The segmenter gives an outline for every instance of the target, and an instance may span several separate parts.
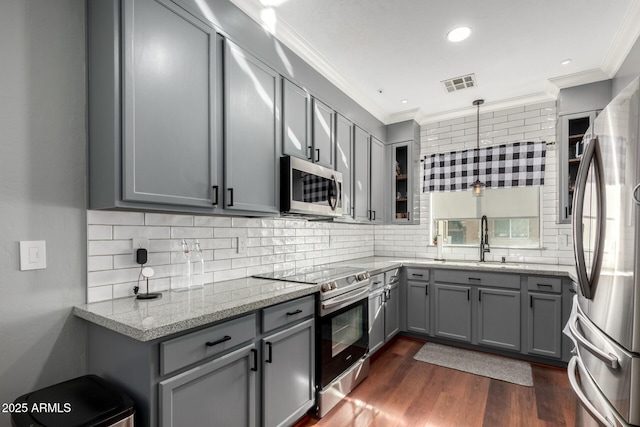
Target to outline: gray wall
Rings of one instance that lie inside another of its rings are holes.
[[[614,77],[613,80],[612,92],[614,97],[634,78],[640,74],[640,38],[638,38],[623,63]]]
[[[85,50],[84,0],[1,0],[0,10],[0,167],[0,403],[11,402],[18,396],[34,389],[85,374],[86,334],[84,325],[70,313],[72,306],[84,302],[86,297],[86,212]],[[47,240],[47,266],[45,270],[19,271],[19,240]],[[9,415],[0,413],[0,426],[9,425]]]

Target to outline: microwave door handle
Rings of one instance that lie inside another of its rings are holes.
[[[592,299],[591,289],[589,285],[589,279],[587,275],[584,249],[583,222],[582,224],[584,209],[585,188],[587,181],[589,168],[594,154],[595,144],[588,143],[579,166],[575,184],[576,192],[573,202],[572,219],[572,227],[574,243],[574,255],[576,262],[576,271],[579,285],[583,296],[588,299]]]
[[[569,323],[569,328],[574,338],[588,351],[596,357],[607,364],[607,366],[613,369],[619,369],[619,360],[614,354],[608,353],[598,348],[579,332],[578,324],[583,317],[577,313],[574,319],[573,317]],[[592,331],[592,333],[597,333],[583,320],[581,324]]]
[[[576,377],[576,370],[579,365],[584,371],[585,369],[578,356],[573,356],[568,363],[568,376],[571,387],[585,409],[597,420],[604,426],[615,427],[611,420],[610,420],[599,412],[593,405],[583,391]],[[581,375],[581,381],[591,381],[587,378],[590,375]]]

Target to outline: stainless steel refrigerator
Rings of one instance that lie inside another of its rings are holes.
[[[585,146],[576,181],[572,222],[579,291],[575,297],[572,313],[566,329],[575,344],[574,354],[569,363],[568,372],[570,383],[580,402],[578,425],[640,426],[640,284],[638,279],[640,271],[640,142],[639,134],[640,80],[636,79],[628,86],[600,113],[583,139]]]

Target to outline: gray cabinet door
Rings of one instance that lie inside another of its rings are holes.
[[[160,423],[161,427],[206,426],[230,426],[235,425],[256,426],[256,380],[257,362],[255,345],[252,344],[199,366],[159,383]]]
[[[435,307],[434,311],[435,317],[435,335],[440,337],[453,339],[466,342],[471,342],[471,298],[470,300],[471,287],[460,285],[452,285],[436,283],[434,285]]]
[[[520,310],[521,304],[520,291],[478,288],[478,317],[477,321],[478,343],[482,345],[517,351],[521,349]]]
[[[384,296],[383,292],[379,291],[370,295],[368,304],[369,318],[369,354],[372,354],[385,344],[384,303]]]
[[[385,342],[389,341],[394,336],[399,332],[400,317],[400,302],[399,293],[400,289],[398,285],[394,285],[387,292],[387,298],[385,302]]]
[[[369,134],[357,126],[354,126],[354,197],[355,219],[361,221],[370,221],[369,207]]]
[[[429,334],[429,284],[424,282],[411,281],[407,281],[407,331],[423,334]]]
[[[371,221],[375,223],[384,223],[384,190],[387,173],[384,160],[384,147],[383,143],[371,136],[370,161],[370,211]]]
[[[551,357],[560,358],[562,354],[562,328],[563,326],[561,316],[562,296],[539,293],[529,293],[529,297],[527,349],[528,353]]]
[[[331,108],[314,98],[313,103],[313,150],[311,157],[313,162],[327,167],[331,169],[335,169],[335,156],[334,135],[333,137],[335,114]]]
[[[297,419],[301,417],[313,406],[315,399],[315,383],[314,379],[315,359],[315,346],[314,319],[309,319],[284,330],[263,338],[263,345],[264,366],[263,375],[263,425],[267,427],[285,425],[292,425]]]
[[[215,31],[171,3],[160,0],[123,1],[123,66],[122,70],[123,84],[122,124],[123,128],[123,171],[122,200],[189,206],[212,207],[216,201],[214,186],[218,185],[215,157],[219,155],[217,136],[219,99],[216,87],[216,74],[218,58]]]
[[[307,160],[309,159],[311,147],[309,136],[310,96],[306,91],[284,78],[282,90],[283,96],[282,102],[283,106],[282,122],[283,154],[298,157]]]
[[[342,174],[343,180],[342,190],[343,204],[343,215],[353,217],[354,213],[353,206],[353,126],[351,122],[339,114],[336,114],[336,170]]]
[[[276,72],[242,50],[238,46],[227,40],[225,46],[225,138],[224,145],[225,167],[225,187],[224,196],[225,208],[236,210],[270,213],[279,213],[277,195],[277,167],[279,155],[280,128],[277,109],[280,104],[280,77]]]

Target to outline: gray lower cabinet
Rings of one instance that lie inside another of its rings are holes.
[[[308,160],[310,155],[309,125],[310,109],[310,96],[307,91],[293,83],[283,78],[282,83],[282,124],[283,154],[297,157]]]
[[[429,321],[429,283],[417,281],[407,280],[407,331],[423,334],[430,334]]]
[[[389,287],[386,291],[386,296],[384,306],[385,310],[385,326],[384,330],[385,334],[385,342],[389,341],[392,338],[399,332],[400,324],[400,289],[398,284]]]
[[[314,403],[314,365],[315,356],[314,325],[312,318],[269,336],[262,339],[263,354],[264,358],[263,369],[263,423],[265,427],[291,425],[308,411]]]
[[[347,119],[340,114],[336,114],[335,136],[336,142],[336,170],[342,174],[343,182],[341,190],[342,191],[343,217],[354,217],[354,206],[353,199],[354,195],[353,180],[353,124]]]
[[[557,358],[562,356],[562,296],[542,293],[529,292],[528,299],[528,316],[527,349],[528,353]]]
[[[280,104],[280,76],[273,70],[228,40],[225,43],[225,136],[224,141],[225,175],[224,208],[243,211],[279,213],[277,186],[277,167],[279,158],[280,128],[278,111]]]
[[[471,290],[470,286],[435,283],[434,287],[435,307],[434,311],[435,319],[435,335],[439,337],[447,338],[465,342],[471,342],[471,300],[470,296]]]
[[[369,157],[369,134],[359,127],[354,125],[354,202],[355,214],[354,216],[356,220],[365,222],[370,220],[369,199],[369,172],[370,168]]]
[[[373,354],[384,345],[385,341],[384,307],[384,289],[381,288],[370,293],[368,304],[369,338],[369,354]]]
[[[520,316],[520,310],[521,304],[520,291],[485,288],[478,288],[477,322],[478,344],[516,351],[520,350],[521,335]]]
[[[160,427],[203,426],[207,425],[224,426],[238,425],[247,426],[256,426],[256,378],[257,372],[256,345],[251,344],[224,356],[203,364],[159,383],[159,397]]]

